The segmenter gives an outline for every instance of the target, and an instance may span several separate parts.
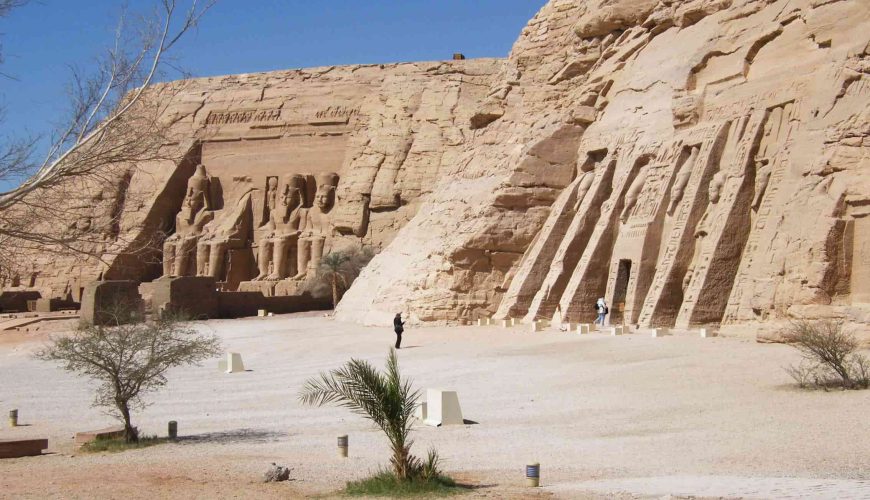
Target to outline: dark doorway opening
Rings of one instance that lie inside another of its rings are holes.
[[[623,323],[623,317],[625,306],[628,284],[630,276],[632,264],[631,260],[627,259],[620,259],[618,265],[617,275],[612,302],[612,308],[611,323],[615,324],[619,324]]]

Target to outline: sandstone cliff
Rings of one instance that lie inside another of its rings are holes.
[[[498,79],[472,120],[473,135],[415,216],[373,262],[339,306],[338,317],[382,324],[398,310],[419,321],[460,321],[482,316],[548,318],[557,310],[571,320],[590,321],[595,300],[605,296],[614,307],[612,321],[644,325],[744,324],[796,317],[832,316],[868,322],[870,237],[870,5],[861,0],[697,0],[691,1],[551,0],[524,29]]]
[[[176,231],[176,217],[186,196],[185,188],[197,164],[203,164],[210,182],[206,196],[214,233],[231,231],[240,225],[239,210],[250,212],[234,250],[237,261],[248,259],[241,276],[230,276],[230,290],[256,274],[256,230],[267,221],[270,207],[266,199],[270,179],[336,173],[340,177],[330,221],[336,237],[326,244],[336,248],[363,243],[377,249],[389,244],[399,227],[414,216],[421,201],[445,169],[450,167],[469,134],[471,117],[504,61],[497,60],[465,60],[444,62],[328,67],[197,79],[154,86],[151,95],[164,102],[163,119],[171,125],[168,141],[156,159],[120,167],[87,186],[74,187],[85,192],[66,204],[84,205],[64,212],[65,219],[48,223],[84,229],[93,240],[91,251],[103,260],[35,251],[15,284],[19,288],[36,288],[45,296],[77,298],[85,283],[99,278],[150,281],[162,275],[162,240]],[[228,274],[238,274],[239,266],[230,261]],[[305,193],[311,206],[313,193]]]

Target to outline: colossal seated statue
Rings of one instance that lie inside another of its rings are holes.
[[[226,215],[214,220],[203,229],[197,247],[197,275],[211,277],[220,282],[226,280],[226,256],[228,250],[245,248],[250,246],[250,230],[252,225],[251,192],[249,191],[242,195],[234,208]]]
[[[204,167],[201,163],[196,168],[194,175],[188,180],[186,194],[180,211],[176,218],[175,233],[166,239],[163,246],[163,276],[181,276],[190,275],[195,267],[191,265],[191,259],[197,246],[197,242],[203,229],[213,218],[212,204],[209,197],[210,181]]]
[[[313,276],[316,272],[323,255],[326,238],[332,236],[334,229],[331,223],[330,214],[335,202],[335,193],[339,178],[338,174],[334,173],[318,175],[314,205],[310,208],[304,209],[300,221],[300,230],[297,253],[297,274],[293,279],[302,279],[309,275]]]
[[[272,189],[273,184],[277,185],[277,178],[270,178],[269,189],[267,196],[267,203],[270,208],[268,222],[260,228],[262,235],[259,243],[258,260],[259,275],[253,281],[274,281],[286,278],[295,273],[290,267],[293,262],[289,255],[296,252],[297,248],[305,188],[305,178],[301,175],[290,175],[284,177],[279,191]]]

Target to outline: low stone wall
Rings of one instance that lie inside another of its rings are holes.
[[[260,292],[217,292],[220,318],[233,318],[249,316],[256,316],[260,309],[279,314],[316,310],[331,310],[331,302],[329,298],[316,298],[306,293],[299,296],[288,296],[266,297]]]

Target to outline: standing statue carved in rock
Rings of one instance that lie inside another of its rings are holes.
[[[710,232],[713,214],[717,207],[726,178],[725,174],[721,170],[713,176],[708,187],[709,203],[704,213],[696,226],[694,233],[695,243],[693,256],[683,280],[682,287],[684,293],[691,281],[697,262],[702,252],[702,248],[706,237]]]
[[[290,254],[296,251],[298,242],[305,188],[305,178],[301,175],[291,175],[285,177],[281,187],[280,194],[274,199],[268,222],[261,228],[265,233],[260,242],[258,257],[259,274],[253,281],[259,281],[263,280],[274,281],[286,278],[292,274]]]
[[[314,206],[305,210],[300,223],[300,234],[298,242],[297,267],[298,274],[293,278],[301,279],[307,276],[313,276],[316,272],[323,255],[326,238],[332,236],[333,228],[330,219],[330,212],[334,206],[336,189],[339,179],[338,173],[318,174],[317,181],[317,188],[314,202]]]
[[[632,211],[636,205],[641,193],[649,171],[649,164],[642,166],[625,195],[624,207],[620,215],[621,222],[625,223],[628,219]]]
[[[667,212],[668,215],[673,215],[677,207],[682,200],[685,192],[685,189],[692,174],[700,150],[699,146],[692,147],[688,158],[680,167],[670,193],[670,200]]]
[[[176,217],[175,233],[165,240],[163,248],[163,270],[164,276],[183,276],[190,273],[190,263],[203,227],[213,219],[212,205],[209,196],[210,180],[202,164],[196,166],[195,174],[188,180],[186,196],[183,201],[181,210]]]

